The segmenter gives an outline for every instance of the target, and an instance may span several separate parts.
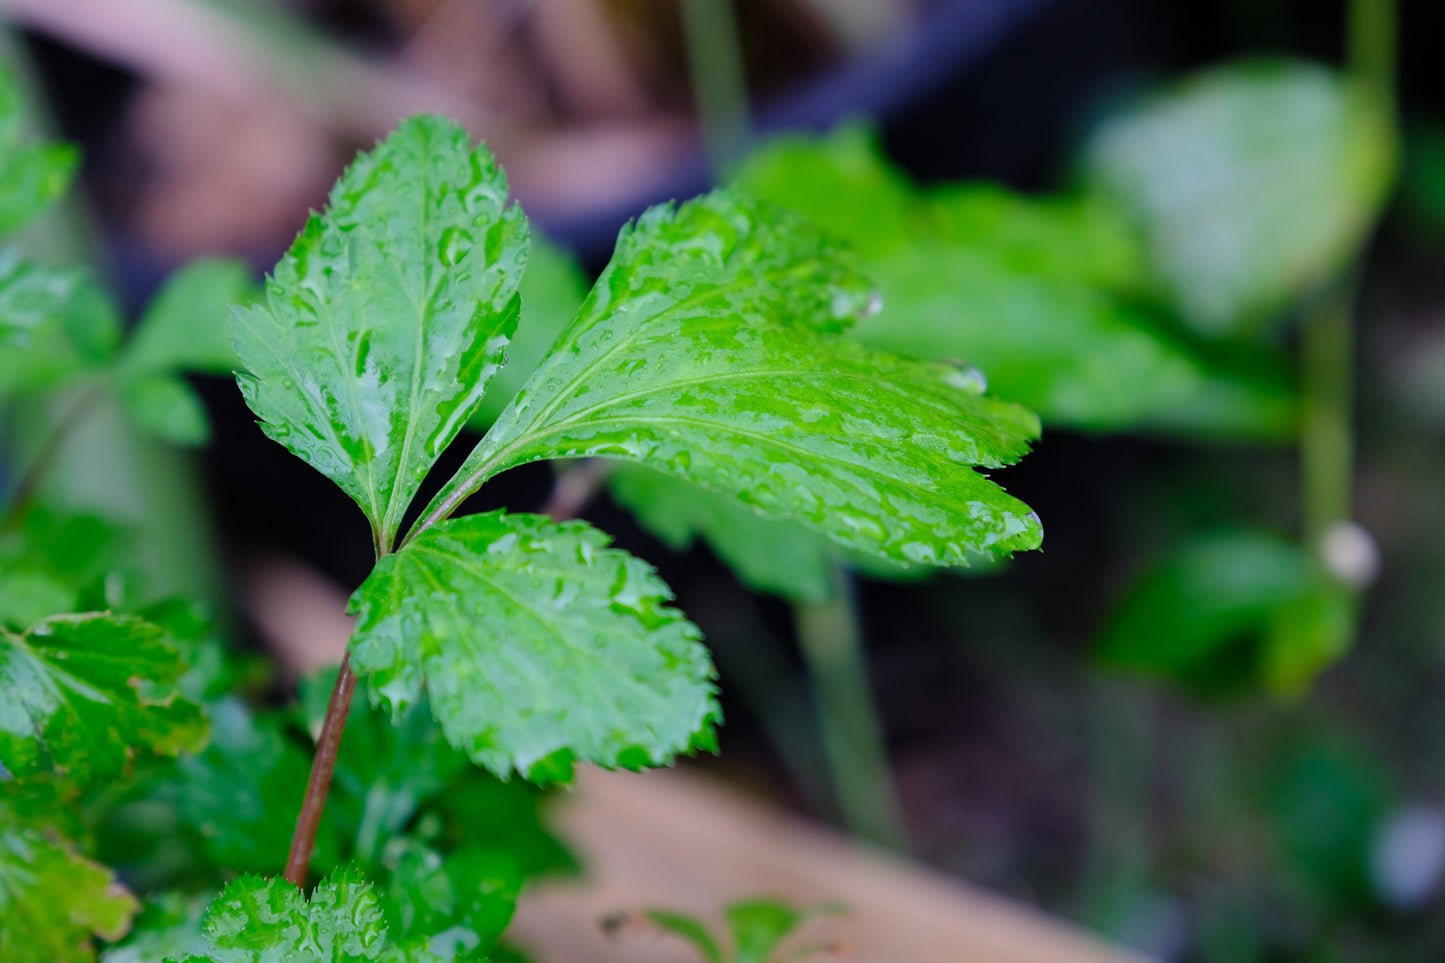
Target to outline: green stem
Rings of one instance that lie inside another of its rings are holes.
[[[1387,105],[1392,104],[1396,69],[1396,55],[1397,17],[1394,0],[1351,0],[1348,17],[1348,67],[1357,80],[1377,93]]]
[[[794,609],[799,642],[812,679],[817,718],[837,802],[845,825],[857,836],[899,850],[907,849],[907,840],[890,771],[881,728],[870,687],[854,603],[851,578],[841,567],[835,567],[833,600],[819,605],[799,604]]]
[[[750,126],[745,73],[733,0],[682,0],[682,15],[690,76],[698,120],[714,176],[721,178],[727,164],[741,152]]]
[[[1354,338],[1352,324],[1353,284],[1342,284],[1323,298],[1305,318],[1301,336],[1301,437],[1300,442],[1303,532],[1306,544],[1314,549],[1332,526],[1351,519],[1354,448],[1352,416],[1353,396]]]

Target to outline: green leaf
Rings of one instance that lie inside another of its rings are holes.
[[[1093,189],[1121,204],[1143,228],[1158,289],[1199,332],[1212,336],[1248,335],[1266,329],[1303,297],[1332,280],[1355,255],[1380,212],[1394,175],[1396,147],[1388,108],[1332,70],[1289,60],[1233,64],[1201,73],[1103,123],[1082,151],[1084,172]]]
[[[173,375],[145,375],[123,380],[120,384],[120,399],[127,416],[135,427],[154,438],[178,446],[193,447],[205,444],[210,438],[210,425],[204,405],[191,387],[183,378]]]
[[[0,626],[19,632],[52,614],[106,608],[113,583],[124,580],[119,571],[131,543],[128,533],[98,516],[64,513],[42,505],[27,510],[16,527],[0,534]]]
[[[983,372],[991,392],[1037,410],[1047,423],[1087,431],[1142,430],[1249,439],[1289,438],[1296,426],[1296,403],[1285,364],[1272,356],[1253,368],[1215,362],[1148,314],[1096,286],[1019,272],[985,248],[931,241],[879,262],[875,269],[885,295],[885,310],[860,324],[854,337],[875,347],[917,358],[959,358]]]
[[[201,258],[172,273],[135,326],[119,363],[125,372],[138,374],[171,373],[183,371],[220,374],[233,372],[239,361],[232,345],[228,319],[232,306],[253,303],[261,294],[247,263],[230,258]]]
[[[0,69],[0,234],[9,234],[21,227],[54,203],[67,189],[78,165],[79,155],[72,145],[32,141],[24,136],[22,119],[23,109],[21,92],[15,78],[8,70]]]
[[[511,921],[523,878],[515,865],[506,858],[470,845],[445,857],[421,845],[413,844],[402,847],[394,860],[384,902],[390,931],[395,937],[427,945],[431,951],[446,959],[481,959],[491,950]]]
[[[655,207],[621,234],[615,255],[578,316],[531,379],[423,516],[428,524],[450,512],[485,480],[509,468],[537,460],[599,456],[639,461],[734,496],[767,514],[794,518],[848,547],[905,562],[962,565],[969,546],[1003,553],[1037,546],[1042,528],[1028,508],[972,469],[1000,467],[1021,458],[1038,429],[1037,419],[1020,408],[978,397],[952,366],[904,361],[831,337],[869,309],[873,294],[842,252],[799,217],[730,191],[718,191],[677,208]]]
[[[735,944],[734,963],[766,963],[794,931],[813,916],[813,912],[798,909],[782,902],[771,900],[754,900],[729,905],[725,911],[725,918]]]
[[[424,803],[436,797],[472,769],[466,757],[447,743],[425,699],[393,721],[367,704],[366,700],[356,699],[353,703],[338,755],[327,811],[342,838],[354,841],[351,858],[365,867],[379,863],[384,847],[410,823]],[[303,680],[301,688],[302,708],[310,731],[319,732],[337,674],[333,671]],[[489,822],[498,818],[489,812]]]
[[[580,522],[557,524],[541,516],[493,513],[452,520],[425,532],[395,554],[384,557],[352,598],[350,610],[360,616],[350,646],[356,671],[372,674],[372,694],[397,717],[417,701],[425,681],[436,717],[450,741],[483,767],[505,779],[515,770],[536,783],[568,779],[577,760],[632,769],[667,763],[679,752],[715,747],[713,725],[718,717],[711,663],[695,628],[666,603],[672,596],[648,565],[609,547],[606,535]]]
[[[149,899],[125,939],[120,943],[105,950],[101,955],[101,963],[150,963],[181,956],[205,952],[207,944],[201,928],[204,912],[211,900],[210,896],[176,892],[170,892]]]
[[[215,865],[236,872],[256,872],[275,867],[287,854],[296,814],[300,809],[311,764],[308,748],[285,728],[285,718],[278,714],[254,715],[236,699],[226,699],[210,707],[213,740],[203,753],[178,761],[179,779],[165,790],[174,801],[179,819],[202,838],[204,851]],[[335,862],[339,848],[329,809],[318,833],[314,862],[325,867]]]
[[[0,396],[36,392],[101,368],[113,355],[120,339],[120,319],[113,305],[87,274],[78,269],[43,267],[24,260],[14,249],[0,249]]]
[[[676,552],[686,550],[695,539],[702,538],[723,563],[748,587],[805,603],[822,603],[833,594],[834,548],[829,541],[799,524],[763,516],[737,500],[693,485],[682,479],[639,465],[622,465],[608,477],[609,489],[617,502],[631,511],[638,522]]]
[[[441,837],[432,843],[438,847],[472,845],[491,853],[503,855],[528,879],[553,873],[572,874],[580,869],[577,859],[556,836],[549,832],[544,821],[545,807],[553,795],[521,780],[502,781],[481,769],[469,766],[462,778],[452,783],[423,808],[422,820],[433,811],[444,821]],[[487,820],[477,821],[475,813],[487,813]]]
[[[824,138],[783,137],[763,148],[740,170],[739,183],[753,193],[803,213],[856,246],[882,294],[883,310],[860,321],[850,337],[884,350],[927,360],[959,360],[983,371],[991,392],[1037,411],[1047,424],[1093,431],[1147,430],[1229,437],[1275,439],[1290,436],[1296,423],[1292,388],[1278,359],[1240,364],[1190,343],[1133,302],[1147,283],[1143,251],[1130,224],[1111,205],[1088,197],[1020,197],[989,183],[953,184],[929,192],[916,188],[883,158],[871,130],[846,124]]]
[[[131,616],[97,613],[55,616],[41,621],[21,635],[0,630],[0,686],[7,698],[0,706],[0,763],[17,776],[50,768],[67,771],[78,780],[118,773],[138,749],[168,755],[199,748],[205,741],[206,721],[198,706],[182,698],[175,685],[186,667],[160,627]]]
[[[920,192],[903,173],[885,159],[879,146],[877,133],[867,123],[843,122],[824,138],[789,134],[774,139],[748,157],[737,173],[736,182],[749,193],[801,213],[833,235],[849,242],[867,262],[909,246],[918,239]]]
[[[83,963],[94,959],[93,936],[115,941],[124,934],[138,908],[137,901],[118,884],[108,870],[84,858],[57,827],[56,798],[13,780],[0,781],[0,925],[0,958],[9,963]]]
[[[1216,535],[1193,543],[1152,569],[1130,592],[1097,639],[1096,656],[1104,666],[1166,680],[1203,695],[1225,694],[1262,687],[1279,696],[1295,696],[1310,684],[1317,674],[1341,656],[1353,638],[1356,606],[1351,592],[1331,579],[1319,563],[1295,544],[1265,533],[1239,532]]]
[[[819,916],[837,914],[843,910],[838,904],[828,904],[803,910],[777,900],[759,899],[734,903],[725,908],[724,915],[732,944],[732,953],[727,953],[703,922],[687,914],[655,909],[647,911],[640,916],[649,923],[688,942],[707,963],[780,963],[784,960],[800,960],[829,949],[826,944],[798,947],[785,957],[776,955],[787,939],[806,923]],[[621,925],[637,917],[617,917]]]
[[[438,963],[443,959],[416,943],[399,944],[390,940],[381,902],[373,887],[356,867],[343,867],[317,885],[309,900],[300,889],[284,880],[244,876],[229,884],[207,913],[203,929],[209,945],[204,953],[187,957],[185,962],[242,963]]]
[[[721,949],[706,925],[699,920],[689,915],[670,911],[653,909],[646,911],[645,918],[655,926],[684,940],[693,946],[706,963],[726,963]]]
[[[237,379],[266,433],[336,482],[364,510],[382,547],[390,547],[402,516],[429,468],[478,405],[515,327],[528,230],[518,207],[506,208],[506,180],[485,147],[471,148],[464,129],[439,117],[409,118],[372,152],[359,156],[333,189],[327,212],[312,217],[267,284],[263,303],[237,309],[231,317],[236,349],[247,372]]]
[[[507,347],[505,364],[496,374],[472,420],[472,426],[481,431],[494,422],[540,363],[553,343],[577,312],[587,295],[587,285],[580,267],[571,255],[540,235],[533,235],[520,288],[521,312],[514,339]]]

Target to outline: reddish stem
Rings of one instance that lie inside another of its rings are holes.
[[[348,654],[343,658],[319,737],[306,792],[293,837],[284,875],[285,879],[299,887],[304,886],[317,832],[331,784],[341,741],[357,680],[350,667]]]

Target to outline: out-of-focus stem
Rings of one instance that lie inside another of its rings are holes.
[[[1323,299],[1305,319],[1301,335],[1301,471],[1303,532],[1307,546],[1315,549],[1332,526],[1351,518],[1354,447],[1352,414],[1353,398],[1354,336],[1352,325],[1353,285],[1342,285]]]
[[[732,0],[683,0],[682,11],[691,83],[698,119],[714,175],[721,177],[728,163],[735,159],[744,146],[750,123],[746,87],[746,79],[737,26],[735,6]]]
[[[799,642],[811,676],[818,723],[829,765],[834,794],[844,823],[855,836],[898,850],[907,849],[907,838],[888,761],[882,731],[871,692],[854,603],[851,577],[840,567],[834,567],[835,593],[830,601],[820,604],[797,604],[794,610]]]

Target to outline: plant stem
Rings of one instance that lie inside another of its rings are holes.
[[[907,839],[887,758],[883,735],[870,688],[853,597],[851,577],[840,567],[834,566],[834,598],[820,605],[798,604],[794,608],[798,639],[812,679],[817,721],[828,761],[836,801],[845,825],[857,836],[897,850],[907,850]]]
[[[319,736],[310,776],[285,867],[284,878],[298,887],[304,886],[317,832],[331,784],[339,750],[357,680],[350,667],[348,653],[343,659]]]
[[[1348,47],[1347,56],[1350,70],[1357,81],[1371,88],[1383,101],[1386,106],[1392,106],[1396,56],[1397,16],[1394,0],[1351,0],[1348,17]]]
[[[722,178],[724,166],[741,152],[750,126],[745,74],[733,0],[682,0],[682,16],[690,77],[698,121],[714,176]]]
[[[1306,545],[1313,550],[1332,526],[1351,518],[1354,447],[1352,425],[1354,349],[1352,324],[1353,284],[1342,284],[1325,296],[1305,318],[1301,336],[1301,437],[1300,442],[1303,532]]]
[[[11,530],[19,523],[45,475],[60,453],[66,440],[100,397],[100,389],[96,387],[85,391],[61,417],[17,481],[11,493],[0,522],[0,532]]]

